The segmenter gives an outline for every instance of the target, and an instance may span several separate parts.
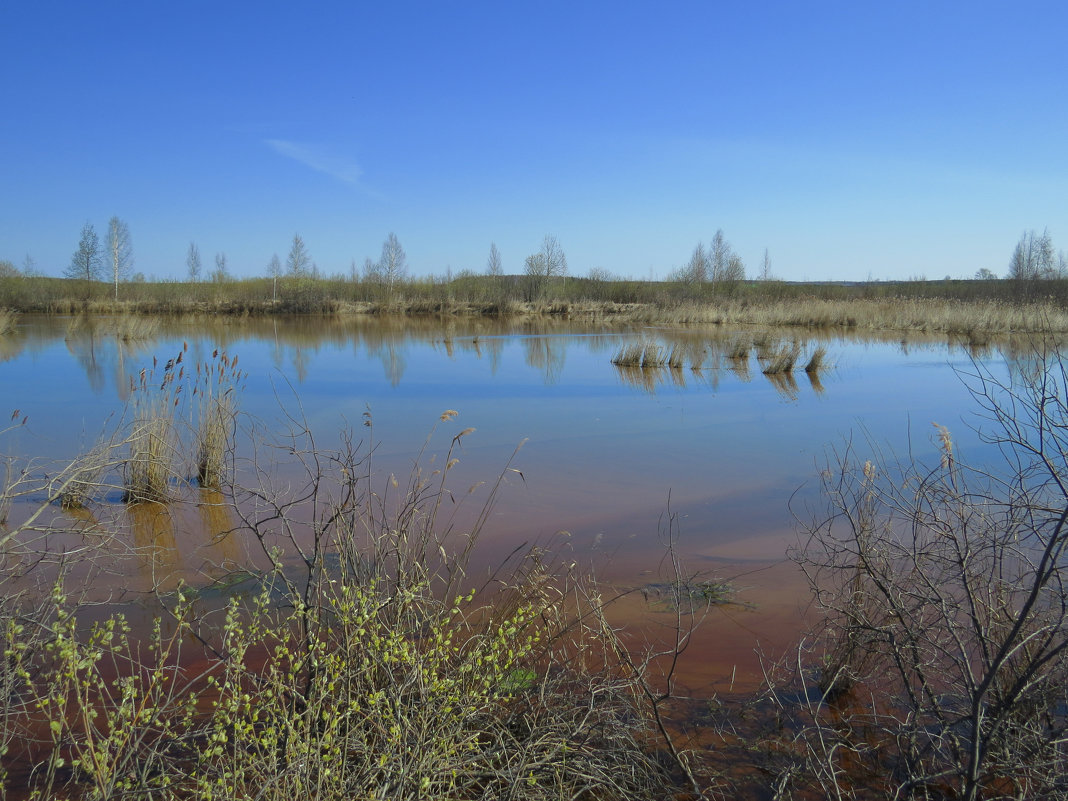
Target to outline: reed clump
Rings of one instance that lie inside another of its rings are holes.
[[[727,355],[730,360],[735,362],[744,360],[748,360],[752,344],[747,338],[737,338],[730,342],[727,351]]]
[[[641,367],[642,356],[644,349],[644,345],[640,343],[630,343],[621,347],[612,360],[612,364],[621,367]]]
[[[821,345],[815,348],[804,368],[805,372],[811,375],[817,375],[827,367],[827,351],[825,346]]]
[[[170,399],[163,397],[140,397],[136,403],[135,417],[129,440],[129,457],[126,465],[125,480],[125,500],[130,503],[151,502],[166,502],[170,494],[170,483],[175,474],[173,467],[175,451],[173,442],[174,424]]]
[[[767,375],[778,375],[790,373],[794,368],[801,354],[800,346],[796,343],[782,343],[767,352],[762,372]]]
[[[128,441],[129,454],[125,468],[124,484],[125,488],[124,498],[129,503],[152,502],[163,503],[169,500],[172,480],[178,479],[180,470],[178,456],[181,447],[178,429],[178,408],[182,398],[184,368],[182,364],[184,351],[164,363],[162,379],[155,378],[159,360],[153,358],[153,368],[143,368],[136,379],[130,378],[131,405],[134,414]]]
[[[613,364],[620,367],[637,367],[645,369],[653,369],[662,367],[669,362],[661,346],[654,343],[639,343],[623,345],[612,360]],[[681,358],[681,352],[678,358]]]
[[[196,400],[198,417],[195,430],[196,448],[196,478],[201,487],[219,490],[226,473],[226,458],[229,453],[236,410],[235,396],[245,376],[238,368],[238,357],[229,358],[227,354],[215,350],[212,359],[196,367],[196,384],[192,394]]]

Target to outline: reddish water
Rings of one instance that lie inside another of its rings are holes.
[[[672,579],[665,567],[665,518],[675,514],[675,550],[685,573],[730,581],[736,603],[710,608],[680,670],[682,681],[696,692],[753,685],[760,677],[758,653],[776,655],[793,647],[805,620],[807,589],[785,554],[796,538],[794,516],[811,516],[813,478],[830,450],[857,430],[903,451],[910,433],[917,453],[934,453],[929,436],[933,420],[952,428],[962,449],[979,447],[961,422],[974,404],[951,367],[970,365],[967,353],[933,342],[826,340],[800,343],[805,354],[823,343],[833,366],[820,377],[770,378],[761,374],[756,345],[745,363],[727,359],[730,342],[767,338],[761,331],[619,329],[557,321],[502,323],[488,321],[292,320],[166,322],[152,339],[131,344],[116,336],[114,322],[23,317],[18,334],[4,339],[0,376],[5,416],[16,410],[29,421],[3,434],[3,453],[39,459],[34,469],[43,474],[120,428],[132,376],[183,353],[185,366],[211,362],[215,350],[239,357],[243,379],[238,453],[246,482],[252,479],[249,427],[262,443],[305,424],[321,450],[335,449],[345,426],[374,454],[375,487],[384,492],[392,473],[403,482],[418,459],[427,471],[441,465],[454,435],[473,426],[456,447],[449,485],[458,499],[479,482],[493,482],[522,442],[483,531],[476,567],[487,570],[524,543],[549,543],[560,560],[573,561],[621,594],[612,616],[636,643],[659,640],[672,616],[644,598],[641,587]],[[180,580],[198,587],[245,565],[258,554],[221,497],[175,486],[188,503],[127,508],[121,502],[121,475],[110,473],[111,485],[78,513],[48,512],[71,518],[70,533],[49,536],[47,548],[93,555],[91,560],[72,559],[71,582],[81,582],[96,601],[146,601],[149,588],[171,592]],[[635,339],[686,352],[682,370],[629,371],[612,366],[612,356]],[[288,455],[261,448],[256,463],[283,493],[302,482]],[[483,485],[457,513],[454,524],[462,530],[475,517],[487,490]],[[15,521],[41,500],[39,494],[14,501],[10,516]],[[454,420],[438,422],[446,408],[460,412]],[[113,527],[122,533],[113,540],[101,533]],[[438,430],[420,457],[430,429]],[[374,428],[361,425],[370,410]]]

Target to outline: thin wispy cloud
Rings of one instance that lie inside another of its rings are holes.
[[[290,158],[311,169],[329,176],[341,182],[356,185],[364,172],[359,165],[349,159],[331,154],[316,146],[278,139],[268,139],[264,142],[278,154]]]

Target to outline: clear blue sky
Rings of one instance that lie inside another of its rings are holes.
[[[273,252],[283,260],[297,231],[324,274],[347,272],[351,259],[377,258],[387,233],[397,232],[414,275],[485,268],[491,241],[498,243],[506,272],[518,272],[547,232],[558,237],[575,275],[600,266],[622,276],[661,277],[720,229],[753,272],[768,248],[775,275],[792,280],[970,276],[983,267],[1002,274],[1021,231],[1049,227],[1056,247],[1068,249],[1068,5],[1061,2],[526,2],[85,2],[6,2],[0,12],[0,257],[20,265],[29,253],[46,274],[62,273],[88,220],[102,236],[113,214],[129,223],[137,269],[157,278],[184,276],[187,245],[195,240],[208,270],[219,251],[237,276],[263,274]]]

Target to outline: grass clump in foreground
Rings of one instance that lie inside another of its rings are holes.
[[[535,550],[475,583],[470,559],[508,466],[469,525],[458,529],[445,479],[456,464],[456,449],[468,430],[455,435],[442,468],[426,475],[417,468],[396,498],[392,479],[377,493],[369,455],[347,445],[332,453],[296,448],[311,435],[303,429],[265,448],[294,456],[305,484],[280,495],[250,459],[250,487],[222,481],[248,545],[271,567],[257,571],[259,591],[232,597],[222,610],[205,609],[188,588],[165,594],[154,628],[138,638],[121,614],[99,620],[88,630],[60,581],[49,600],[32,604],[9,595],[0,608],[6,658],[0,677],[8,704],[0,720],[0,760],[7,789],[25,788],[38,798],[489,799],[664,798],[678,789],[657,758],[644,676],[617,656],[621,648],[593,585],[566,571],[557,574]]]

